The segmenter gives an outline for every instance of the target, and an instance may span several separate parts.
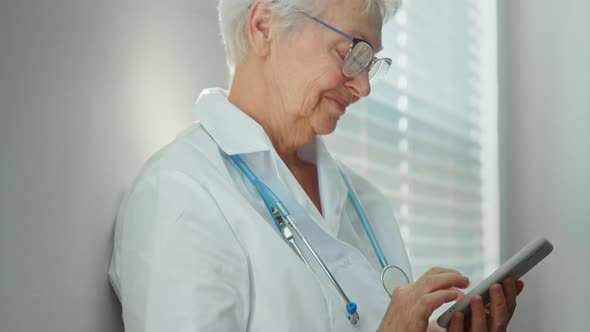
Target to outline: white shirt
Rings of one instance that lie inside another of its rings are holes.
[[[364,230],[347,198],[348,193],[335,162],[319,136],[300,150],[300,157],[317,165],[322,216],[277,154],[262,127],[228,101],[224,91],[210,88],[202,93],[196,104],[196,122],[148,161],[121,206],[117,219],[114,248],[109,274],[111,282],[122,304],[126,332],[182,331],[376,331],[390,300],[380,281],[381,268]],[[252,170],[286,205],[306,236],[350,299],[358,304],[360,322],[354,327],[347,321],[344,301],[311,258],[313,272],[303,263],[281,237],[258,193],[227,156],[238,153]],[[341,164],[343,171],[357,194],[389,263],[400,267],[412,278],[408,259],[393,212],[387,199],[373,186]]]

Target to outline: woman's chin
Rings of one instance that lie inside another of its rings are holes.
[[[317,135],[326,135],[330,134],[336,130],[338,119],[329,119],[331,120],[326,120],[320,125],[315,127],[314,130]]]

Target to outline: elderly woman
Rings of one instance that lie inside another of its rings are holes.
[[[470,281],[455,270],[434,268],[413,282],[406,252],[388,200],[366,181],[332,159],[320,136],[331,133],[349,105],[370,94],[371,83],[389,67],[390,61],[373,56],[381,47],[381,23],[395,12],[397,2],[385,0],[222,0],[219,5],[219,16],[229,62],[235,69],[230,92],[214,89],[203,91],[196,104],[198,121],[157,154],[146,165],[121,207],[116,228],[115,248],[109,274],[122,305],[126,331],[379,331],[420,332],[440,329],[428,320],[433,311],[444,303],[458,299]],[[507,281],[490,289],[491,303],[486,308],[479,296],[472,301],[472,317],[465,321],[461,313],[454,314],[449,331],[463,331],[466,323],[474,331],[504,331],[515,307],[516,294],[523,284]],[[380,280],[380,273],[388,261],[408,281],[391,285],[395,278]],[[382,287],[396,288],[391,297]]]

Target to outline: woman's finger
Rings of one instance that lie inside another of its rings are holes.
[[[511,318],[516,308],[516,295],[517,297],[515,283],[513,282],[511,278],[507,278],[503,280],[502,285],[508,312],[508,320]]]
[[[491,332],[501,332],[505,331],[509,320],[509,313],[503,289],[499,284],[493,284],[489,291],[491,302],[490,310],[491,314],[490,329]]]
[[[487,332],[488,330],[487,319],[486,314],[484,308],[483,299],[478,295],[473,297],[472,297],[470,302],[471,308],[471,332]]]
[[[458,311],[452,315],[449,328],[447,331],[450,332],[464,332],[464,315],[462,312]]]
[[[524,281],[520,279],[519,279],[515,282],[516,294],[519,295],[521,293],[524,288]]]
[[[463,275],[452,272],[447,272],[438,274],[426,276],[419,284],[423,290],[424,293],[430,293],[439,290],[443,289],[456,288],[465,288],[469,286],[469,279]]]
[[[512,280],[510,277],[506,278],[502,281],[502,285],[506,301],[508,302],[512,301],[516,299],[516,289],[515,284]]]
[[[449,302],[454,301],[459,295],[456,290],[447,289],[445,290],[439,290],[422,296],[418,302],[418,306],[416,310],[420,317],[424,317],[427,319],[431,315],[433,311],[440,307],[443,304]]]
[[[455,301],[460,301],[465,295],[465,293],[460,289],[456,287],[452,287],[448,289],[450,290],[454,290],[458,295],[456,299],[453,300]]]
[[[441,267],[433,267],[431,268],[423,274],[423,276],[439,274],[444,273],[451,273],[462,274],[458,271],[453,269]]]

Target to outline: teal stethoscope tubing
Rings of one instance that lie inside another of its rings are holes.
[[[301,259],[309,266],[303,255],[295,243],[289,230],[288,226],[294,230],[304,243],[336,288],[347,304],[347,309],[349,304],[353,304],[356,313],[356,305],[350,301],[345,293],[315,251],[307,241],[307,240],[299,230],[297,225],[290,215],[290,213],[284,205],[271,189],[261,182],[245,163],[238,155],[229,156],[242,172],[254,186],[264,202],[272,218],[275,222],[285,238],[291,245]],[[277,218],[278,216],[284,222],[280,223]]]
[[[242,172],[254,186],[264,201],[267,208],[272,215],[272,206],[274,205],[284,217],[291,215],[287,209],[277,196],[263,183],[256,176],[242,159],[239,155],[231,155],[230,157]],[[340,172],[348,191],[348,197],[368,237],[374,251],[382,267],[385,268],[388,264],[386,259],[373,231],[369,223],[365,213],[359,201],[350,184],[342,172]]]
[[[351,302],[331,273],[300,231],[299,230],[295,221],[291,218],[290,213],[278,197],[264,184],[258,178],[238,155],[229,156],[239,169],[253,185],[263,200],[270,214],[285,238],[292,246],[299,257],[309,266],[298,247],[295,243],[289,229],[291,227],[308,248],[346,303],[346,309],[348,314],[348,318],[352,324],[356,324],[359,318],[356,304]],[[368,237],[372,247],[384,271],[388,266],[386,259],[356,195],[352,187],[342,172],[340,171],[341,176],[344,181],[348,191],[348,197]],[[284,224],[278,221],[280,219],[284,220]]]
[[[348,197],[368,237],[374,251],[382,267],[385,268],[388,264],[385,258],[381,248],[367,219],[363,209],[359,201],[350,184],[342,172],[340,171],[341,176],[344,181],[346,186],[348,190]]]

